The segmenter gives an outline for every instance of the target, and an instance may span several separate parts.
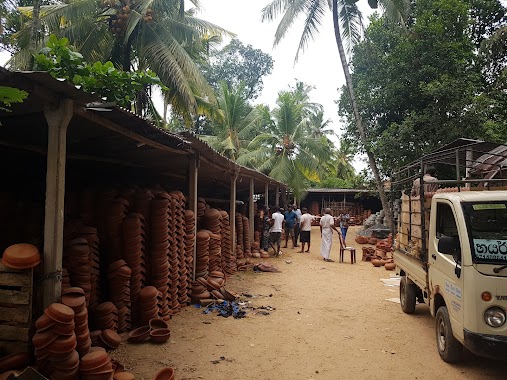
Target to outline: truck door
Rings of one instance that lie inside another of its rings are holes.
[[[456,238],[457,242],[460,242],[460,235],[456,221],[456,213],[451,202],[444,200],[438,200],[436,206],[436,214],[433,219],[435,232],[429,235],[431,240],[428,245],[429,253],[429,276],[431,289],[438,289],[440,294],[443,296],[450,315],[451,323],[455,335],[463,338],[463,312],[464,308],[463,301],[464,286],[463,275],[461,271],[461,253],[456,262],[451,254],[445,254],[438,251],[438,242],[441,237],[446,236]]]

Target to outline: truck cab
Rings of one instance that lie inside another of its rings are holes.
[[[453,361],[460,358],[461,344],[477,355],[493,358],[505,358],[507,354],[507,326],[506,322],[507,298],[507,191],[464,191],[460,192],[435,194],[432,200],[430,218],[428,246],[428,282],[429,294],[428,301],[432,315],[437,318],[437,342],[439,352]],[[452,333],[452,338],[449,333],[449,323]]]

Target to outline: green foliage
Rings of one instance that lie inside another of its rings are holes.
[[[220,88],[220,82],[224,80],[230,88],[237,88],[242,83],[245,98],[249,101],[256,99],[263,89],[263,77],[270,74],[273,68],[273,61],[270,55],[265,53],[258,49],[254,49],[250,44],[246,46],[236,39],[233,39],[230,43],[221,50],[210,55],[208,64],[203,65],[204,74],[211,86],[218,92]]]
[[[90,64],[86,62],[81,54],[71,49],[67,38],[58,39],[55,35],[51,35],[46,46],[35,57],[35,69],[49,72],[53,77],[66,79],[79,86],[86,92],[94,92],[108,101],[114,102],[123,107],[131,109],[139,94],[144,93],[153,85],[161,85],[160,81],[152,71],[143,71],[125,72],[114,67],[113,63],[109,61],[105,63],[97,62]]]
[[[0,104],[8,107],[15,103],[21,103],[28,97],[28,93],[25,91],[10,87],[4,86],[0,86]],[[9,111],[7,108],[0,106],[0,110]]]
[[[496,92],[496,98],[487,90],[483,67],[484,59],[479,58],[476,46],[476,30],[492,31],[485,26],[476,27],[476,22],[490,22],[490,12],[472,12],[469,0],[418,0],[414,5],[410,20],[405,29],[382,18],[374,17],[367,30],[365,40],[356,46],[351,63],[353,67],[353,80],[358,104],[369,141],[384,174],[389,174],[399,166],[416,159],[421,155],[459,137],[484,138],[493,136],[497,139],[507,138],[504,116],[505,92]],[[347,135],[352,142],[358,138],[348,94],[344,89],[339,103],[341,115],[347,120]],[[486,20],[476,19],[471,16],[485,14]],[[491,2],[474,1],[486,4]]]

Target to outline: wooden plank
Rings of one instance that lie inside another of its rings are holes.
[[[7,321],[20,323],[27,324],[30,322],[30,311],[28,307],[0,307],[0,321]]]
[[[29,334],[29,327],[21,327],[4,325],[0,325],[0,340],[10,340],[17,341],[28,342]]]
[[[22,352],[29,352],[29,343],[27,342],[15,341],[4,341],[0,340],[0,357]]]
[[[0,274],[0,287],[3,286],[30,287],[31,285],[31,273],[10,273],[4,272]]]
[[[20,292],[20,291],[0,289],[0,303],[6,304],[21,305],[29,305],[31,297],[29,292]]]

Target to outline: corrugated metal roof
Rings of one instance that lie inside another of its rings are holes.
[[[307,190],[308,194],[315,193],[346,193],[344,194],[351,193],[374,193],[378,192],[375,190],[355,189],[350,189],[330,188],[312,188]]]

